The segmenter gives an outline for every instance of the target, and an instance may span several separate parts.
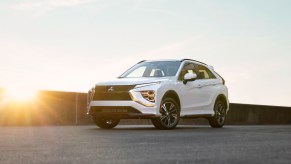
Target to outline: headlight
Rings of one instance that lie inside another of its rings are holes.
[[[159,81],[157,82],[147,83],[136,85],[135,88],[137,88],[149,86],[158,84],[162,83]]]
[[[147,90],[145,91],[140,91],[141,94],[143,98],[149,101],[150,102],[155,103],[155,91],[151,90]]]
[[[95,91],[95,87],[93,87],[88,91],[87,98],[87,104],[91,103],[89,102],[92,101]]]
[[[134,101],[147,107],[154,107],[155,105],[155,91],[151,90],[136,91],[130,90],[132,91],[129,91],[131,97],[133,101]]]

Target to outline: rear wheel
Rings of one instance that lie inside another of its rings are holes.
[[[94,123],[99,127],[103,129],[111,129],[118,125],[118,124],[120,121],[120,119],[107,118],[99,117],[94,116],[93,119]]]
[[[214,110],[215,113],[213,117],[208,118],[209,123],[211,127],[215,128],[219,128],[223,127],[224,123],[225,123],[226,115],[226,110],[227,108],[225,103],[221,100],[217,100],[215,103]]]
[[[153,118],[152,121],[153,124],[156,128],[161,129],[174,129],[177,125],[179,121],[180,115],[180,110],[179,106],[175,100],[171,98],[166,98],[164,99],[163,99],[160,106],[160,110],[161,116],[157,118]]]

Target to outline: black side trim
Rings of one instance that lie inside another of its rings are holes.
[[[212,115],[210,114],[202,114],[198,115],[187,115],[182,117],[181,115],[181,118],[203,118],[212,117]]]

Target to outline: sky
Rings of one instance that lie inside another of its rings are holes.
[[[33,90],[48,90],[82,92],[87,92],[95,83],[117,77],[140,60],[171,59],[189,58],[202,61],[211,65],[225,78],[229,91],[229,100],[233,103],[291,106],[291,18],[291,1],[284,0],[164,0],[0,0],[0,88],[25,88]]]

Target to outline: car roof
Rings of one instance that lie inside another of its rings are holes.
[[[197,63],[205,66],[212,70],[214,70],[214,67],[203,62],[197,60],[189,59],[160,59],[156,60],[143,60],[138,63],[147,62],[151,62],[166,61],[174,61],[181,62],[188,61]]]
[[[138,63],[145,62],[150,62],[165,61],[181,61],[179,62],[188,61],[192,61],[198,63],[203,64],[207,66],[209,65],[207,64],[197,60],[189,59],[159,59],[157,60],[143,60]]]

